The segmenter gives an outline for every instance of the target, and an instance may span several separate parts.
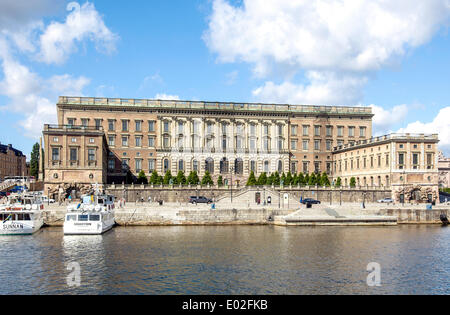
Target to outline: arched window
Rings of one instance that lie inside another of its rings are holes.
[[[269,173],[269,161],[264,161],[264,171],[265,173]]]
[[[214,160],[212,158],[208,158],[207,160],[206,158],[205,167],[205,171],[207,171],[211,174],[215,173],[214,172]]]
[[[281,160],[279,160],[278,163],[278,173],[281,173],[279,174],[283,173],[283,164]]]
[[[220,173],[223,174],[227,174],[229,170],[229,164],[227,159],[225,158],[223,158],[220,162]]]
[[[193,160],[192,165],[192,170],[198,172],[198,162],[197,160]]]
[[[164,159],[163,164],[164,173],[165,173],[170,170],[170,164],[168,159]]]
[[[183,160],[179,160],[178,163],[178,170],[180,171],[184,171],[184,162]]]
[[[243,160],[240,158],[239,158],[235,160],[235,173],[241,175],[243,174]]]
[[[256,173],[256,161],[250,161],[250,171],[254,171],[252,172]]]

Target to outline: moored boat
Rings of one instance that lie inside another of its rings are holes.
[[[115,222],[114,201],[114,197],[110,195],[100,194],[96,194],[83,195],[82,198],[81,203],[69,205],[66,213],[64,225],[64,235],[95,235],[102,234],[113,228]]]
[[[4,203],[0,204],[0,235],[30,235],[40,230],[44,223],[43,220],[42,210],[45,208],[40,197],[33,195],[28,195],[24,194],[22,195],[10,195]]]

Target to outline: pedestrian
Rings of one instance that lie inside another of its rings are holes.
[[[72,202],[72,198],[71,195],[69,195],[68,200],[69,204],[70,203]]]
[[[151,203],[152,201],[152,199],[150,195],[148,198],[148,203]]]

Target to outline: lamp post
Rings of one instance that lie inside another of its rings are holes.
[[[231,204],[233,201],[233,194],[232,196],[233,188],[233,177],[234,167],[232,166],[230,166],[230,173],[231,177],[230,188],[230,194]]]
[[[50,187],[47,188],[48,192],[47,196],[48,204],[49,206],[50,204]]]

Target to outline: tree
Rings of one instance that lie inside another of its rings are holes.
[[[137,183],[140,184],[148,184],[148,180],[144,171],[145,170],[141,170],[138,175]]]
[[[210,171],[206,171],[204,176],[203,176],[201,184],[205,186],[209,184],[210,185],[214,185],[214,183],[209,172]]]
[[[355,188],[356,186],[356,178],[354,177],[353,176],[350,180],[350,186],[351,188]]]
[[[321,186],[324,186],[329,187],[331,185],[330,182],[330,181],[326,172],[325,171],[322,175],[321,182]]]
[[[295,173],[292,179],[292,185],[294,186],[298,186],[299,182],[299,178],[297,174],[298,173]]]
[[[298,184],[301,186],[305,186],[306,184],[305,177],[303,173],[300,173],[298,177]]]
[[[316,176],[315,173],[312,173],[311,176],[309,176],[308,186],[315,186],[317,182],[316,180]]]
[[[254,172],[255,171],[251,171],[250,175],[247,182],[246,186],[256,186],[257,182]]]
[[[283,172],[280,179],[280,185],[282,181],[283,185],[287,185],[286,182],[286,176]]]
[[[335,184],[336,187],[341,187],[341,181],[342,181],[340,177],[338,177]]]
[[[200,181],[196,171],[191,171],[187,179],[187,183],[191,185],[198,185]]]
[[[267,178],[266,185],[270,186],[273,185],[274,179],[274,175],[273,173]]]
[[[176,180],[176,184],[178,185],[182,184],[180,185],[186,185],[186,178],[183,171],[180,170],[177,175]]]
[[[286,176],[285,185],[292,185],[293,183],[294,178],[292,176],[291,172],[289,171]]]
[[[274,174],[273,183],[275,186],[279,186],[280,184],[280,176],[278,172],[275,172]]]
[[[223,178],[220,174],[217,180],[217,184],[220,188],[221,187],[224,185],[223,180]]]
[[[267,185],[267,180],[268,182],[267,175],[264,171],[259,177],[256,184],[259,186],[263,186]]]
[[[308,174],[306,174],[304,178],[304,185],[309,185],[309,181],[310,175]]]
[[[149,183],[153,185],[158,185],[159,183],[159,176],[156,170],[154,170],[151,175]]]
[[[172,175],[170,170],[168,170],[165,175],[163,180],[163,184],[165,185],[169,185],[170,183],[171,178],[172,180]]]
[[[34,177],[37,181],[39,174],[39,150],[40,146],[39,143],[35,143],[33,146],[30,159],[30,175]]]

